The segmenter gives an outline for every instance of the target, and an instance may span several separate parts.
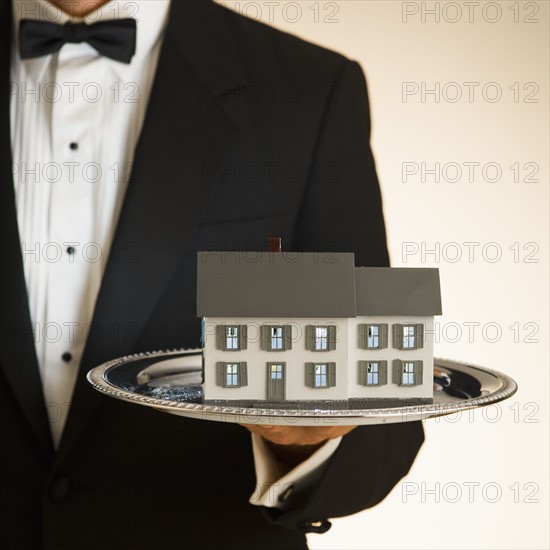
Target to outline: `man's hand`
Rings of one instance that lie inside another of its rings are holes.
[[[355,428],[355,426],[306,427],[292,426],[294,427],[280,426],[256,425],[247,424],[243,426],[250,430],[251,432],[261,436],[268,441],[274,453],[279,460],[291,467],[294,467],[301,462],[305,460],[327,440],[336,438],[345,435]]]
[[[242,424],[250,431],[261,436],[272,443],[279,445],[318,446],[327,440],[336,438],[345,435],[355,428],[355,426],[348,426],[314,427],[306,426],[302,427],[296,426],[274,426],[266,425]]]

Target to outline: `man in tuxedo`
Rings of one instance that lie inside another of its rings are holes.
[[[365,79],[359,66],[345,57],[238,15],[206,0],[137,2],[14,0],[0,6],[1,135],[0,228],[0,420],[2,429],[0,538],[3,548],[20,549],[306,548],[305,534],[330,529],[328,518],[351,514],[380,502],[409,469],[424,439],[421,423],[350,428],[327,425],[313,428],[240,426],[175,417],[103,397],[88,386],[85,372],[106,360],[141,351],[199,346],[200,324],[195,311],[196,259],[197,250],[264,250],[268,236],[279,235],[288,251],[353,251],[358,265],[388,266],[380,193],[370,146],[370,119]]]

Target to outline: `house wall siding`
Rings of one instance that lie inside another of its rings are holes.
[[[267,400],[267,362],[286,362],[286,400],[314,400],[360,398],[433,398],[433,337],[434,317],[397,317],[360,317],[348,319],[337,318],[315,319],[229,318],[205,318],[205,341],[204,345],[205,379],[205,399],[244,399]],[[273,352],[261,350],[260,327],[264,325],[292,324],[293,330],[293,350]],[[248,328],[248,343],[246,351],[223,351],[216,348],[216,325],[246,324]],[[337,345],[334,351],[314,352],[306,350],[305,335],[305,326],[314,324],[337,326]],[[417,350],[399,350],[392,347],[392,324],[422,323],[424,327],[424,347]],[[223,388],[216,384],[216,362],[233,362],[247,361],[248,386],[239,388]],[[336,362],[336,386],[329,388],[310,388],[305,385],[305,366],[306,362]],[[421,360],[423,364],[423,384],[411,387],[399,386],[393,382],[393,359],[408,360]],[[381,350],[366,350],[358,348],[358,324],[388,324],[388,347]],[[359,361],[372,361],[387,360],[387,384],[380,386],[366,386],[359,384]]]
[[[267,362],[286,362],[286,400],[315,400],[334,399],[339,400],[348,398],[348,318],[333,318],[313,319],[309,318],[293,319],[253,318],[214,318],[210,317],[205,319],[205,334],[204,351],[205,373],[204,391],[206,399],[267,399]],[[265,351],[261,349],[260,329],[261,325],[284,325],[291,324],[293,328],[293,336],[292,349],[288,351]],[[246,324],[248,328],[248,342],[246,351],[228,351],[218,350],[216,346],[216,325]],[[239,388],[224,388],[216,385],[216,362],[233,362],[247,361],[248,386]],[[337,343],[335,351],[310,351],[306,349],[305,326],[316,325],[335,325],[337,329]],[[306,386],[305,371],[307,362],[336,362],[336,386],[328,388],[310,388]]]
[[[349,375],[348,379],[349,397],[354,398],[433,398],[433,337],[434,321],[433,317],[415,317],[403,316],[387,317],[361,316],[349,320]],[[393,348],[392,325],[404,323],[424,323],[424,345],[422,349],[414,350],[401,350]],[[398,386],[392,382],[393,359],[408,360],[423,360],[423,384],[411,387]],[[388,347],[380,350],[367,350],[358,348],[358,324],[388,324]],[[359,384],[359,361],[378,361],[387,360],[388,377],[386,386],[365,386]]]

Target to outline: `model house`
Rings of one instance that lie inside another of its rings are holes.
[[[363,407],[430,403],[433,396],[433,317],[442,313],[438,270],[427,268],[379,268],[355,267],[353,253],[198,252],[197,311],[203,322],[204,396],[207,401],[247,404],[296,402],[306,405],[329,401],[336,406]]]

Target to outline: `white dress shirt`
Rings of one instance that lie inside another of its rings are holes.
[[[44,0],[14,0],[15,39],[11,63],[11,107],[12,149],[17,213],[31,317],[35,334],[35,345],[54,444],[58,446],[66,420],[82,354],[130,172],[134,151],[142,126],[169,12],[170,0],[122,2],[111,1],[83,18],[73,17]],[[129,65],[102,56],[87,43],[65,44],[57,53],[23,61],[18,54],[17,31],[20,19],[35,19],[63,24],[68,21],[91,23],[125,17],[137,18],[136,52]],[[270,506],[277,506],[277,496],[285,487],[319,469],[341,440],[330,441],[297,469],[284,473],[261,438],[252,436],[258,486],[250,502]],[[276,480],[284,474],[284,487]]]

